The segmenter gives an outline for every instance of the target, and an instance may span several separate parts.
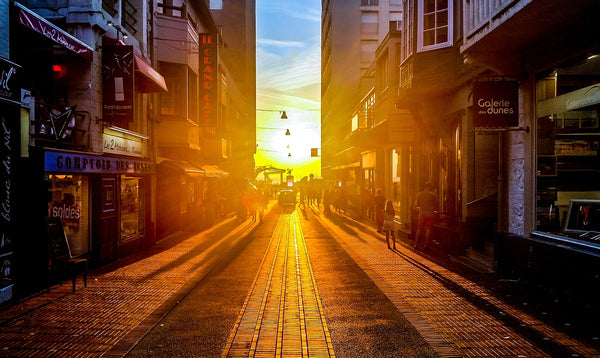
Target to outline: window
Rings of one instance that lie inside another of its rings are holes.
[[[398,6],[402,5],[402,0],[390,0],[389,3],[390,5],[394,6]]]
[[[160,65],[160,70],[164,77],[169,91],[160,94],[161,111],[161,115],[184,116],[187,109],[186,104],[187,96],[186,92],[187,88],[186,83],[186,79],[185,66],[166,62],[162,62]]]
[[[361,34],[378,34],[378,12],[361,12]]]
[[[537,78],[536,89],[536,162],[535,229],[541,231],[584,241],[596,245],[600,244],[600,173],[599,169],[600,155],[600,102],[598,95],[600,84],[597,70],[600,66],[600,58],[596,57],[584,58],[558,66],[551,72],[542,74]]]
[[[418,0],[418,51],[424,51],[447,47],[452,45],[453,17],[453,2],[446,0]]]
[[[223,8],[223,0],[210,0],[210,4],[209,5],[211,10],[222,10]]]
[[[142,178],[121,176],[121,232],[118,244],[121,245],[127,243],[144,236],[145,220],[145,203],[144,198],[145,196],[143,182]]]
[[[89,181],[87,176],[81,175],[63,175],[49,174],[49,187],[48,217],[61,219],[73,255],[80,255],[90,253],[89,228],[90,221],[89,202]]]
[[[388,53],[387,51],[377,60],[376,77],[377,83],[376,83],[378,90],[380,93],[386,90],[388,86],[388,78],[389,66]]]
[[[361,6],[378,6],[378,0],[361,0]]]
[[[183,0],[157,0],[157,13],[175,17],[184,17],[185,15],[183,11],[184,7],[183,4]]]
[[[378,45],[377,40],[363,40],[365,41],[361,41],[361,53],[360,57],[361,63],[366,63],[368,67],[374,60],[375,58],[375,53]]]
[[[401,62],[403,62],[412,55],[415,43],[414,34],[414,0],[404,0],[403,6],[405,13],[405,18],[403,22],[402,50],[401,55]]]

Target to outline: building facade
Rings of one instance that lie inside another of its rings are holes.
[[[331,3],[324,2],[323,71],[323,140],[340,147],[329,153],[332,168],[344,169],[356,193],[381,186],[396,205],[400,229],[414,234],[414,198],[426,181],[433,182],[438,196],[440,216],[435,228],[436,246],[482,270],[518,276],[526,280],[560,288],[553,292],[590,303],[597,301],[598,290],[588,290],[598,284],[597,255],[600,229],[594,219],[598,214],[598,101],[596,97],[598,52],[597,27],[593,25],[599,6],[591,1],[568,5],[566,1],[453,1],[405,0],[402,4],[403,17],[400,40],[394,40],[393,29],[385,41],[379,43],[367,73],[373,82],[358,100],[354,96],[354,116],[335,118],[327,131],[327,86],[336,72],[344,73],[342,65],[326,60],[338,49],[329,44],[326,5],[335,10]],[[385,82],[395,87],[386,98]],[[397,60],[388,54],[396,48]]]
[[[390,23],[397,27],[402,17],[402,3],[397,0],[387,1],[359,0],[348,1],[336,0],[324,0],[322,4],[322,53],[321,57],[322,65],[321,113],[322,177],[328,180],[338,182],[355,171],[352,169],[360,159],[360,153],[353,149],[348,151],[343,144],[345,139],[352,131],[351,121],[358,102],[373,88],[374,78],[370,69],[375,57],[375,52],[380,43],[384,40],[389,31]],[[355,25],[360,23],[360,27]]]
[[[597,306],[598,262],[599,237],[598,214],[598,177],[600,169],[598,139],[598,101],[596,96],[600,43],[598,39],[599,29],[594,25],[600,8],[596,2],[580,2],[575,5],[562,1],[501,1],[486,3],[464,1],[464,23],[465,39],[460,51],[466,61],[490,70],[496,75],[510,77],[518,81],[519,126],[529,131],[508,132],[501,138],[503,159],[501,163],[505,179],[500,188],[503,199],[498,221],[503,236],[498,249],[499,264],[507,271],[518,272],[526,278],[561,287],[559,292],[571,300],[581,300]]]
[[[224,129],[228,120],[241,120],[249,103],[254,103],[254,92],[249,91],[238,104],[238,84],[219,55],[219,32],[207,3],[128,0],[97,0],[82,2],[47,1],[3,1],[0,5],[1,59],[3,82],[2,101],[5,142],[2,179],[6,181],[5,208],[0,254],[2,261],[2,301],[44,288],[48,286],[49,239],[45,221],[49,218],[60,218],[72,255],[87,257],[93,267],[102,265],[152,245],[158,240],[178,231],[197,231],[212,225],[220,215],[219,194],[230,174],[219,166],[227,160],[233,144]],[[168,25],[182,37],[171,38],[162,25]],[[253,76],[243,81],[245,90],[253,85]],[[253,24],[244,24],[244,33],[254,31]]]

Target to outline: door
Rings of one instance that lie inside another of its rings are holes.
[[[117,200],[118,186],[118,180],[117,176],[98,176],[94,181],[93,189],[94,193],[93,207],[94,213],[94,235],[93,237],[95,250],[94,256],[99,265],[102,265],[116,260],[117,256],[118,224],[118,204]]]

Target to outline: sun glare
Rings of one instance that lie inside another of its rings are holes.
[[[255,158],[256,166],[270,165],[282,169],[291,169],[294,177],[298,179],[313,174],[320,177],[320,157],[311,157],[311,148],[320,148],[320,115],[319,110],[286,109],[288,119],[281,119],[278,111],[257,111],[257,152]],[[289,129],[289,135],[285,134]]]

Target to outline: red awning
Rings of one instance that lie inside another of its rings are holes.
[[[146,93],[158,92],[163,91],[167,92],[168,91],[166,83],[162,75],[159,73],[142,59],[142,58],[136,55],[134,57],[135,62],[136,76],[136,86],[138,91]]]
[[[85,43],[48,21],[31,10],[22,5],[17,2],[14,3],[17,8],[19,22],[65,48],[89,60],[91,60],[93,53],[93,49]]]

